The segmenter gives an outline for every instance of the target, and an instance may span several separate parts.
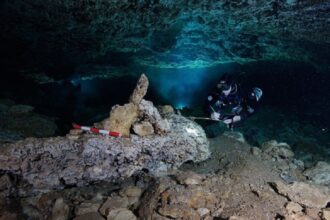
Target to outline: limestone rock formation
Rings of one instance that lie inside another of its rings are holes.
[[[174,108],[170,105],[165,105],[163,106],[159,106],[158,108],[161,115],[174,113]]]
[[[37,189],[43,189],[60,188],[66,185],[85,185],[93,182],[104,181],[112,181],[131,176],[134,172],[146,169],[157,176],[167,172],[170,168],[176,168],[186,161],[193,161],[197,162],[207,159],[210,155],[207,138],[202,128],[197,124],[179,115],[173,114],[166,118],[171,126],[171,130],[164,136],[157,135],[145,137],[140,137],[132,134],[130,139],[122,138],[112,139],[99,135],[90,135],[86,134],[82,135],[76,140],[71,140],[65,137],[61,137],[40,139],[31,138],[11,144],[4,145],[0,155],[0,170],[21,176],[26,181]]]
[[[55,220],[64,220],[68,219],[69,215],[69,207],[63,200],[63,198],[58,198],[56,201],[54,206],[52,210],[52,219]]]
[[[327,208],[322,211],[322,216],[324,220],[330,220],[330,208]]]
[[[327,162],[320,161],[313,167],[309,169],[308,169],[303,173],[308,179],[317,184],[327,185],[330,186],[330,164],[326,163]]]
[[[152,102],[148,101],[143,99],[140,103],[139,108],[139,109],[143,116],[146,116],[150,122],[154,125],[155,133],[159,134],[163,134],[169,131],[170,129],[170,125],[166,119],[164,120],[160,114],[158,110],[153,104]]]
[[[13,116],[23,116],[27,115],[32,114],[32,113],[34,109],[34,107],[27,105],[15,105],[9,108],[9,114]]]
[[[318,208],[323,208],[327,206],[327,205],[330,201],[330,190],[328,187],[317,185],[310,184],[302,182],[295,182],[292,184],[288,185],[284,184],[281,182],[274,182],[272,184],[281,195],[287,196],[290,200],[303,205],[307,207]]]
[[[136,120],[138,115],[138,106],[132,103],[129,103],[122,106],[117,105],[113,107],[110,113],[110,118],[104,122],[104,129],[111,131],[119,132],[125,137],[129,137],[131,127]]]
[[[129,101],[134,104],[137,105],[139,105],[144,96],[146,95],[149,84],[148,78],[143,74],[142,74],[139,79],[137,85],[132,94]]]
[[[95,126],[108,130],[112,131],[119,132],[125,137],[129,137],[131,128],[137,135],[143,136],[155,134],[159,134],[163,135],[170,130],[170,126],[167,120],[163,119],[158,110],[153,104],[152,102],[144,100],[143,98],[146,94],[148,88],[149,82],[147,77],[143,74],[142,74],[130,98],[130,102],[122,106],[117,105],[112,108],[109,118],[100,123],[96,123]]]
[[[140,136],[145,136],[154,134],[154,129],[151,123],[147,121],[142,121],[144,122],[137,123],[133,125],[133,128],[134,132]]]
[[[285,143],[278,143],[277,141],[273,140],[272,140],[262,144],[261,149],[265,152],[263,153],[267,154],[272,157],[279,160],[284,159],[289,159],[293,157],[294,155],[289,145]]]
[[[33,106],[17,104],[10,100],[0,100],[0,143],[13,142],[23,139],[27,137],[49,137],[55,135],[57,127],[53,119],[46,116],[35,113]]]

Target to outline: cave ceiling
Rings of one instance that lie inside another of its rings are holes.
[[[162,68],[206,67],[229,62],[244,63],[258,61],[280,60],[309,62],[318,65],[329,64],[330,51],[330,1],[306,0],[188,0],[57,0],[1,0],[0,7],[1,43],[3,60],[7,64],[15,61],[31,65],[52,67],[65,66],[78,67],[82,65],[93,63],[113,65],[125,65],[131,63]]]

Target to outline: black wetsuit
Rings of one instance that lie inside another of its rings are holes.
[[[251,115],[256,111],[257,105],[257,101],[252,97],[244,93],[244,92],[238,83],[231,83],[230,85],[232,89],[229,94],[225,95],[223,90],[218,89],[213,93],[208,96],[213,98],[212,100],[208,100],[208,104],[209,112],[211,113],[216,112],[221,114],[219,119],[223,121],[227,119],[232,119],[236,116],[240,116],[239,122],[245,119]],[[229,126],[233,126],[233,123],[230,123]]]

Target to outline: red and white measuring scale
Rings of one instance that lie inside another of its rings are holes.
[[[80,129],[85,131],[89,131],[93,133],[103,134],[108,135],[114,137],[121,137],[122,135],[122,134],[118,132],[114,132],[100,129],[94,128],[96,127],[91,127],[83,126],[73,123],[73,128],[78,129]]]

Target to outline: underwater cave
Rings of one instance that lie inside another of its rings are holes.
[[[1,0],[0,8],[0,219],[230,219],[284,219],[288,220],[309,219],[330,220],[330,215],[330,31],[330,0],[202,0],[198,1],[176,0]]]

